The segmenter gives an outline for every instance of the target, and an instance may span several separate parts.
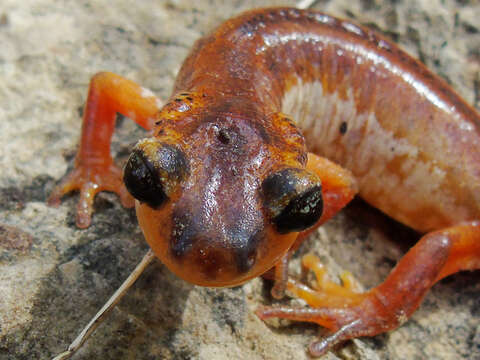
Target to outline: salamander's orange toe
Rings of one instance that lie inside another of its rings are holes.
[[[304,270],[314,272],[316,280],[311,287],[289,278],[287,285],[287,290],[296,297],[304,300],[312,307],[306,308],[295,308],[286,306],[278,307],[260,307],[255,313],[262,319],[276,317],[299,321],[314,322],[331,330],[332,334],[324,339],[312,342],[309,348],[311,355],[320,356],[326,353],[330,348],[338,343],[354,337],[361,336],[365,331],[368,317],[364,319],[361,314],[370,308],[370,293],[360,293],[358,285],[351,274],[345,273],[341,275],[342,285],[335,283],[328,278],[326,268],[317,257],[309,253],[301,259]]]
[[[345,274],[341,276],[344,285],[339,285],[328,280],[325,269],[316,257],[312,255],[305,256],[302,261],[304,268],[313,271],[316,277],[316,283],[311,287],[293,280],[288,281],[287,288],[293,295],[306,301],[310,308],[275,307],[265,307],[257,310],[257,315],[262,319],[276,317],[299,321],[313,322],[331,330],[332,334],[323,339],[313,342],[308,349],[313,356],[323,355],[330,348],[340,342],[362,336],[373,336],[396,328],[405,322],[418,307],[429,289],[439,280],[458,271],[478,269],[480,262],[480,221],[471,221],[424,235],[420,240],[398,263],[384,282],[364,293],[358,292],[356,283],[351,275]]]
[[[111,165],[107,168],[100,168],[77,166],[56,186],[49,198],[48,203],[52,206],[59,206],[62,196],[77,189],[80,193],[76,213],[76,223],[79,228],[87,228],[91,223],[91,218],[93,211],[93,203],[96,194],[102,191],[107,191],[116,193],[120,197],[123,207],[134,207],[134,199],[126,189],[122,179],[122,171],[115,165]]]

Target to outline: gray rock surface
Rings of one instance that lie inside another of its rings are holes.
[[[254,6],[280,5],[273,1],[177,1],[35,0],[1,0],[0,9],[0,359],[47,359],[65,348],[126,277],[147,250],[133,212],[122,208],[113,194],[101,194],[96,201],[92,227],[84,231],[74,226],[75,196],[67,197],[59,208],[48,207],[44,201],[54,185],[72,164],[80,129],[80,112],[85,100],[89,78],[99,70],[108,70],[132,79],[156,92],[161,99],[167,98],[182,60],[195,39],[223,20]],[[252,312],[258,305],[272,302],[266,281],[256,279],[241,287],[230,289],[211,289],[192,286],[175,277],[159,263],[151,265],[75,359],[308,359],[305,348],[321,331],[317,326],[284,322],[263,323]],[[458,0],[431,1],[321,0],[314,7],[380,29],[446,79],[470,103],[479,106],[480,37],[478,23],[480,8],[478,1]],[[480,275],[478,271],[453,276],[436,285],[412,319],[396,331],[370,339],[355,340],[339,350],[328,354],[327,359],[480,359]],[[311,250],[320,255],[335,277],[343,268],[352,271],[365,288],[378,284],[418,236],[357,200],[309,240],[299,255]],[[121,121],[113,146],[121,162],[129,148],[143,133],[130,120]],[[298,256],[290,271],[299,272]],[[280,3],[294,5],[294,1]]]

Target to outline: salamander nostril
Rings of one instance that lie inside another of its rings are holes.
[[[251,248],[249,249],[248,249],[237,251],[236,258],[237,264],[237,268],[240,273],[245,273],[249,271],[253,266],[256,262],[257,252],[255,248]]]
[[[242,229],[236,229],[230,233],[231,238],[237,245],[234,250],[237,269],[240,273],[246,273],[253,267],[257,260],[257,249],[259,244],[264,237],[264,233],[260,230],[253,233],[253,234],[249,231],[242,231]]]
[[[228,130],[226,129],[221,129],[218,133],[217,137],[220,142],[224,144],[226,144],[230,143],[231,139],[231,135],[230,135]]]

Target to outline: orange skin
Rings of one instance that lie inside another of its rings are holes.
[[[89,227],[95,193],[105,190],[118,193],[125,207],[134,204],[109,153],[116,112],[127,115],[155,135],[138,143],[125,172],[125,182],[131,175],[149,177],[135,167],[144,164],[161,182],[161,193],[142,188],[155,201],[142,197],[135,202],[138,220],[147,241],[155,253],[168,268],[185,280],[203,286],[235,286],[271,270],[276,282],[271,294],[282,297],[286,288],[308,302],[309,308],[272,307],[258,309],[259,318],[278,317],[317,323],[330,329],[333,334],[310,345],[310,353],[317,357],[339,342],[359,336],[372,336],[398,327],[414,312],[431,286],[444,277],[459,271],[480,269],[480,196],[476,187],[480,180],[480,116],[444,82],[384,38],[370,30],[317,12],[278,8],[251,11],[230,20],[196,43],[179,72],[172,97],[162,108],[157,98],[147,90],[115,74],[99,73],[92,78],[84,116],[82,136],[74,170],[53,192],[49,202],[58,205],[61,196],[73,190],[81,190],[76,223],[81,228]],[[405,256],[382,284],[364,293],[356,293],[351,278],[345,274],[342,287],[325,279],[325,271],[314,256],[304,257],[304,266],[317,274],[317,284],[314,289],[287,278],[288,259],[309,232],[332,217],[358,192],[367,201],[399,221],[425,234]],[[300,191],[321,187],[324,211],[313,226],[285,230],[278,217],[291,198],[269,198],[268,178],[291,168]],[[301,87],[322,93],[317,99],[330,112],[324,115],[296,92]],[[290,95],[300,118],[293,119],[283,113],[287,107]],[[318,116],[308,120],[308,113]]]

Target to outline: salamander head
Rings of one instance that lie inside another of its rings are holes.
[[[205,286],[232,286],[240,284],[269,270],[288,250],[295,240],[298,232],[314,224],[322,214],[321,183],[317,177],[303,169],[304,165],[297,163],[293,167],[285,163],[284,154],[280,156],[275,152],[278,147],[265,144],[257,128],[239,120],[226,116],[219,121],[215,118],[209,118],[183,132],[182,141],[171,144],[168,138],[159,137],[142,140],[137,144],[125,168],[124,178],[127,188],[136,199],[136,209],[139,222],[147,241],[157,255],[168,268],[182,278],[192,283]]]

